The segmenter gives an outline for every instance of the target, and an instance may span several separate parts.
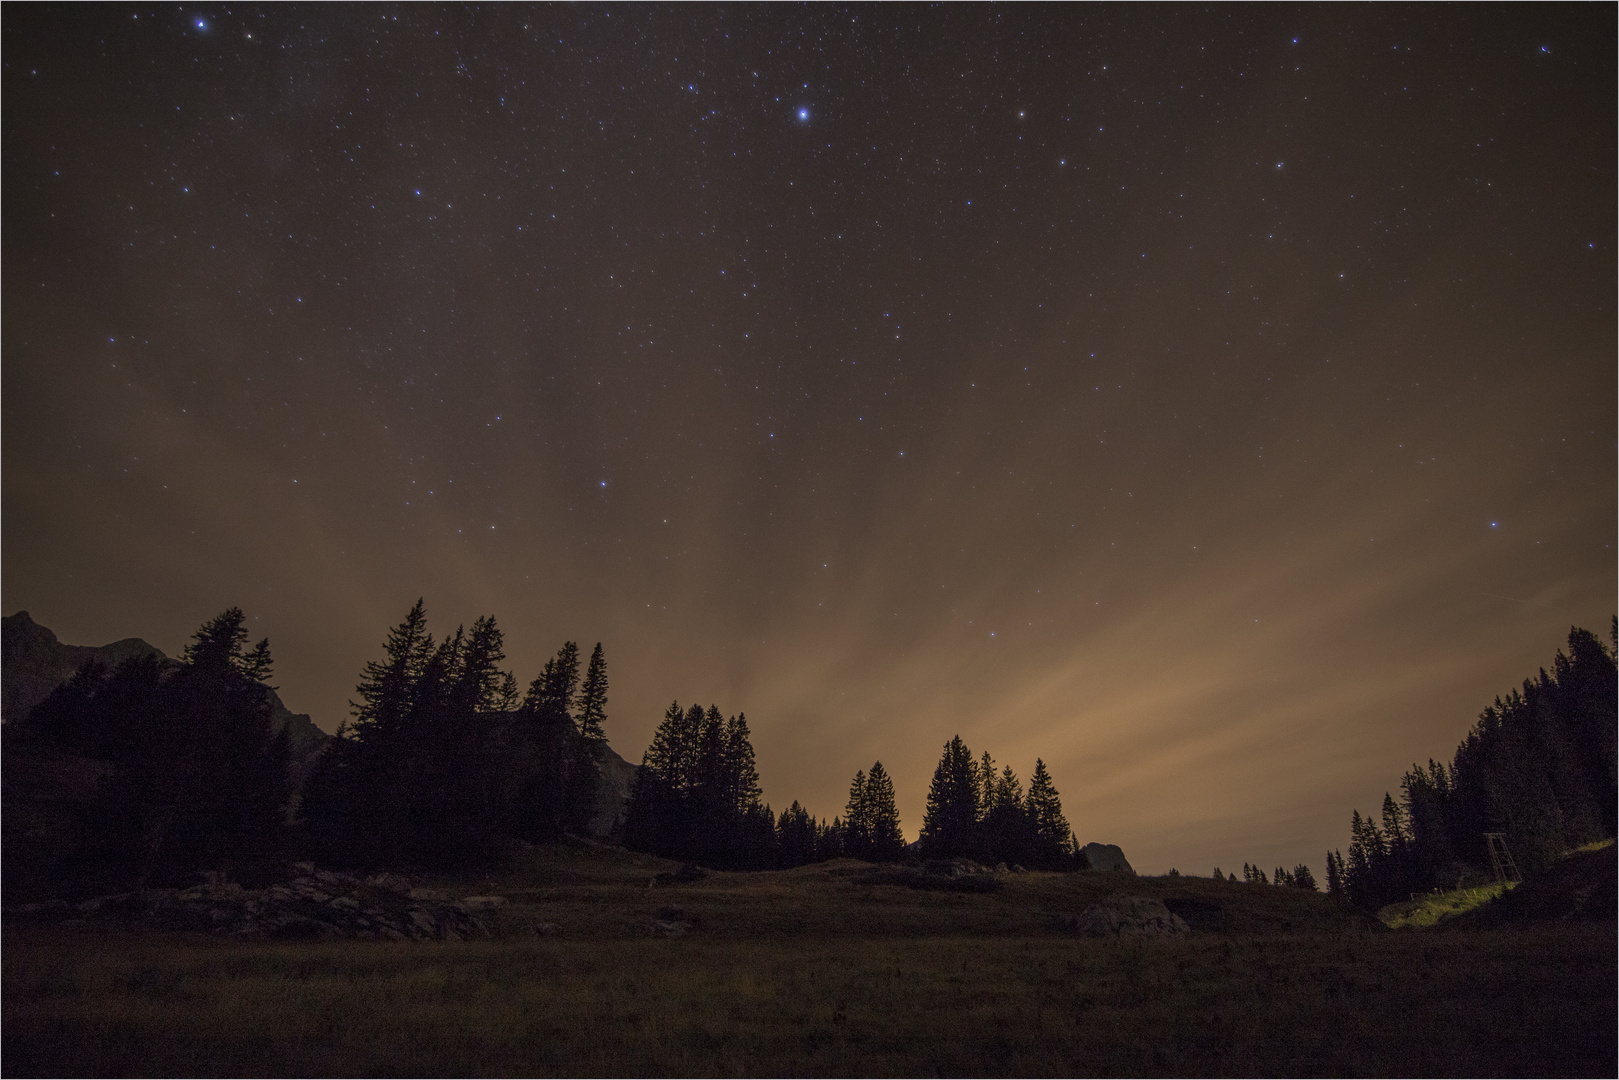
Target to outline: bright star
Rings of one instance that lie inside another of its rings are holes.
[[[808,107],[800,107],[797,113],[797,116],[800,121],[808,121],[810,114]]]

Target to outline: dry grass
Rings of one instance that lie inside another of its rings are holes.
[[[518,1075],[1072,1075],[1615,1074],[1615,937],[1613,924],[1499,932],[1390,933],[1336,911],[1327,900],[1284,889],[1181,879],[1109,879],[1103,875],[1011,877],[995,894],[933,892],[875,883],[859,863],[764,875],[715,875],[686,887],[648,890],[645,880],[665,863],[585,850],[537,857],[498,879],[440,885],[511,896],[493,939],[454,944],[256,944],[36,928],[7,930],[4,953],[3,1066],[7,1075]],[[1055,915],[1117,890],[1139,895],[1215,897],[1227,926],[1178,939],[1102,942],[1065,936]],[[678,906],[691,930],[677,939],[653,936],[648,919]],[[539,920],[561,927],[555,938],[523,932]]]

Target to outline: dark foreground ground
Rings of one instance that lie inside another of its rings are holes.
[[[647,887],[651,876],[671,863],[587,847],[535,853],[496,878],[423,883],[443,895],[503,895],[506,904],[478,908],[484,932],[472,941],[242,941],[219,935],[154,933],[111,922],[6,920],[0,1063],[6,1075],[1615,1075],[1619,1031],[1613,919],[1394,932],[1298,890],[1184,878],[1139,879],[1120,875],[996,875],[988,891],[956,891],[848,862],[772,874],[720,875]],[[1188,913],[1193,930],[1185,936],[1107,940],[1079,937],[1063,918],[1110,896],[1159,898]]]

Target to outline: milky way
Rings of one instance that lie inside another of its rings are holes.
[[[1615,599],[1615,18],[1613,8],[641,7],[6,8],[4,12],[4,600],[76,644],[140,635],[173,654],[201,622],[234,603],[271,639],[283,699],[335,730],[362,665],[419,595],[438,633],[492,612],[523,682],[566,639],[605,646],[611,680],[608,735],[634,761],[671,698],[748,713],[767,800],[838,814],[854,771],[884,761],[912,839],[939,749],[954,733],[1027,776],[1042,756],[1081,839],[1117,843],[1147,872],[1310,862],[1344,844],[1350,808],[1373,809],[1411,761],[1448,757],[1480,708],[1548,661],[1572,622],[1605,632]]]

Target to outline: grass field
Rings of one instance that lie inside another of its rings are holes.
[[[1511,887],[1512,883],[1498,883],[1484,886],[1439,892],[1420,896],[1410,901],[1390,905],[1379,911],[1379,919],[1392,929],[1413,928],[1430,928],[1489,902]]]
[[[1118,875],[1004,875],[990,894],[916,890],[854,862],[762,875],[715,874],[689,885],[648,889],[649,873],[670,865],[610,851],[539,853],[501,877],[437,886],[508,896],[486,939],[454,943],[252,943],[65,927],[9,926],[4,940],[3,1065],[6,1075],[518,1075],[1615,1075],[1616,1013],[1614,924],[1571,924],[1512,931],[1389,931],[1300,891],[1184,878],[1139,879]],[[1069,936],[1059,917],[1109,893],[1202,900],[1201,926],[1188,937],[1105,941]]]

